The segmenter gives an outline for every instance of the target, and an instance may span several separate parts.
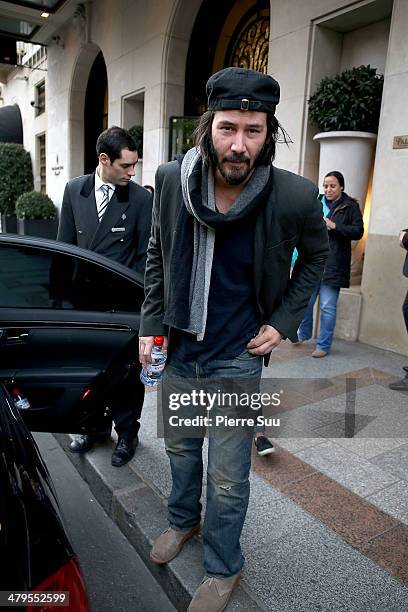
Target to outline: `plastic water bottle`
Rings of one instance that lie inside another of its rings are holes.
[[[154,336],[154,344],[151,353],[151,362],[148,363],[146,368],[143,368],[140,375],[140,379],[143,384],[147,386],[155,386],[160,379],[164,370],[167,356],[163,350],[164,336]]]
[[[28,398],[23,394],[19,388],[15,387],[14,386],[11,391],[15,406],[20,410],[25,410],[30,409],[30,404]]]

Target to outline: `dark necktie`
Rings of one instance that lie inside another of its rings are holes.
[[[105,184],[100,187],[100,188],[103,192],[104,195],[102,200],[99,205],[98,212],[98,216],[99,222],[101,221],[104,214],[108,205],[110,200],[109,198],[109,194],[110,186]]]

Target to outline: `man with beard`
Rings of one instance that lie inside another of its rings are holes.
[[[164,374],[164,383],[172,377],[184,379],[248,379],[259,384],[263,361],[268,364],[271,351],[285,338],[297,342],[297,330],[312,292],[321,279],[328,250],[326,230],[316,187],[306,179],[272,166],[280,126],[274,115],[280,94],[279,85],[272,77],[250,70],[229,67],[213,75],[207,83],[208,110],[201,118],[196,133],[196,147],[187,152],[182,162],[174,161],[159,167],[156,177],[156,194],[145,278],[145,299],[141,315],[139,346],[141,363],[145,366],[150,359],[154,334],[169,338],[168,362]],[[238,581],[244,561],[240,546],[240,537],[248,505],[252,434],[235,428],[209,429],[207,484],[207,506],[203,529],[204,563],[206,574],[189,607],[190,612],[224,610]],[[168,505],[169,528],[155,541],[150,558],[158,564],[166,563],[177,555],[186,541],[199,531],[201,514],[202,462],[203,435],[183,436],[176,431],[166,438],[166,450],[170,460],[173,483]],[[292,253],[296,245],[300,256],[290,277]],[[217,405],[217,411],[223,414],[223,406]]]

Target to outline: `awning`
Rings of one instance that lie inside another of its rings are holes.
[[[20,110],[18,105],[11,105],[0,108],[0,142],[10,142],[23,144],[23,128]]]
[[[59,32],[61,28],[73,15],[76,10],[83,5],[76,0],[0,0],[0,35],[6,37],[21,41],[31,42],[38,44],[47,44],[51,39],[55,35]]]

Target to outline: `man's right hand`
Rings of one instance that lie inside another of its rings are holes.
[[[139,360],[143,368],[146,368],[149,361],[151,361],[151,353],[153,345],[154,336],[148,336],[144,337],[139,337]],[[168,344],[168,337],[164,335],[163,350],[166,353]]]

